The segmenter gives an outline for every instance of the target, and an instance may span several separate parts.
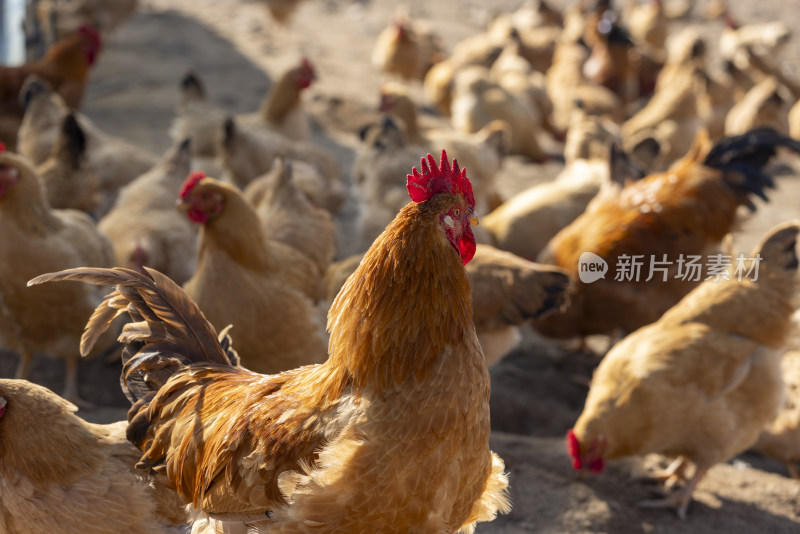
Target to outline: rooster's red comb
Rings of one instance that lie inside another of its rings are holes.
[[[427,158],[422,158],[420,164],[422,174],[414,166],[411,174],[407,175],[407,188],[411,199],[417,203],[425,201],[437,194],[444,192],[462,195],[469,206],[474,207],[475,201],[471,185],[465,169],[460,169],[457,161],[453,159],[452,168],[447,156],[446,151],[442,150],[440,162],[438,168],[432,155],[428,153]]]
[[[6,149],[6,145],[2,142],[0,142],[0,153],[4,152]]]
[[[566,442],[567,450],[569,455],[573,460],[573,467],[576,469],[582,469],[582,463],[580,453],[580,444],[573,430],[571,428],[567,433],[566,438]]]
[[[182,199],[186,198],[197,185],[200,181],[206,177],[202,171],[197,171],[191,173],[184,182],[180,191],[180,198]]]

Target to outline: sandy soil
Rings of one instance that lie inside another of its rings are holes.
[[[233,113],[254,110],[277,72],[303,54],[313,59],[319,69],[319,81],[310,91],[306,102],[319,123],[314,137],[335,149],[346,171],[351,167],[357,142],[352,132],[374,115],[381,77],[368,62],[375,37],[392,15],[397,3],[383,0],[304,2],[287,28],[279,27],[266,17],[258,2],[242,0],[142,0],[140,13],[117,30],[94,71],[84,111],[103,128],[161,154],[169,145],[168,129],[176,108],[178,80],[187,69],[195,69],[204,79],[213,100]],[[800,531],[800,482],[786,478],[784,467],[751,454],[714,468],[699,487],[687,521],[682,522],[671,512],[638,510],[633,503],[649,496],[652,489],[632,478],[663,462],[658,456],[613,462],[602,476],[577,480],[563,448],[563,435],[580,413],[586,393],[585,384],[599,358],[594,352],[570,352],[527,331],[521,346],[493,369],[492,446],[505,460],[511,479],[514,512],[478,528],[478,533],[745,533],[756,532],[787,533]],[[487,2],[476,0],[406,1],[412,15],[434,21],[448,46],[484,27],[491,15]],[[100,359],[84,362],[81,368],[81,395],[99,406],[80,414],[99,423],[123,419],[127,403],[118,388],[119,364]],[[775,223],[800,216],[797,204],[800,182],[795,174],[782,177],[772,202],[760,208],[736,236],[736,247],[746,251]],[[556,158],[544,166],[533,166],[513,157],[506,163],[501,181],[502,193],[509,195],[533,183],[549,179],[561,168]],[[765,1],[731,3],[734,14],[744,20],[799,20],[794,2]],[[35,362],[32,379],[60,392],[64,363],[40,357]],[[800,57],[800,44],[794,39],[783,60],[792,68]],[[12,376],[15,358],[0,353],[0,376]],[[492,12],[516,7],[520,0],[491,1]],[[345,236],[353,210],[351,203],[344,208],[340,222]],[[707,23],[707,35],[714,37],[720,30],[719,23]],[[603,338],[590,345],[598,351],[609,343]],[[353,247],[344,240],[341,256]],[[706,2],[697,2],[695,12],[700,13]]]

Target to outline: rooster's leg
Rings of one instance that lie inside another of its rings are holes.
[[[32,351],[25,349],[20,355],[20,359],[17,368],[15,376],[16,379],[27,379],[29,374],[32,358]]]
[[[66,358],[66,371],[64,392],[62,396],[67,400],[71,402],[80,408],[89,409],[94,408],[93,404],[80,398],[78,394],[78,381],[77,376],[78,362],[78,358]]]
[[[693,493],[697,485],[706,473],[707,469],[698,469],[692,478],[686,484],[663,499],[641,501],[637,503],[637,506],[643,508],[675,508],[679,517],[685,519],[690,502],[691,502]]]

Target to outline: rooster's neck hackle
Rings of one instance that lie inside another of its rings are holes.
[[[454,159],[452,166],[443,149],[438,166],[430,153],[407,177],[407,188],[412,202],[406,205],[375,241],[354,273],[350,276],[330,308],[328,323],[330,335],[328,367],[333,371],[324,394],[336,395],[349,383],[356,391],[380,396],[410,380],[422,385],[438,366],[447,366],[447,358],[461,356],[470,337],[474,339],[470,282],[462,263],[463,253],[452,244],[443,224],[444,216],[458,205],[474,210],[474,198],[470,180]]]
[[[466,334],[465,329],[473,328],[470,283],[459,257],[444,235],[439,222],[439,211],[443,202],[455,202],[455,195],[445,194],[423,203],[407,205],[374,243],[354,274],[350,277],[331,307],[328,326],[331,332],[329,365],[335,366],[351,380],[355,389],[369,389],[380,394],[410,379],[422,382],[430,374],[433,362],[450,346],[459,346]]]

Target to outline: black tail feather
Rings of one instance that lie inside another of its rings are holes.
[[[743,195],[742,203],[752,210],[756,208],[748,196],[753,194],[767,201],[766,189],[775,189],[775,183],[772,177],[764,172],[764,168],[776,154],[778,147],[785,147],[800,154],[800,141],[794,139],[769,128],[762,127],[754,129],[742,135],[723,138],[705,155],[704,165],[722,171],[728,184]]]

